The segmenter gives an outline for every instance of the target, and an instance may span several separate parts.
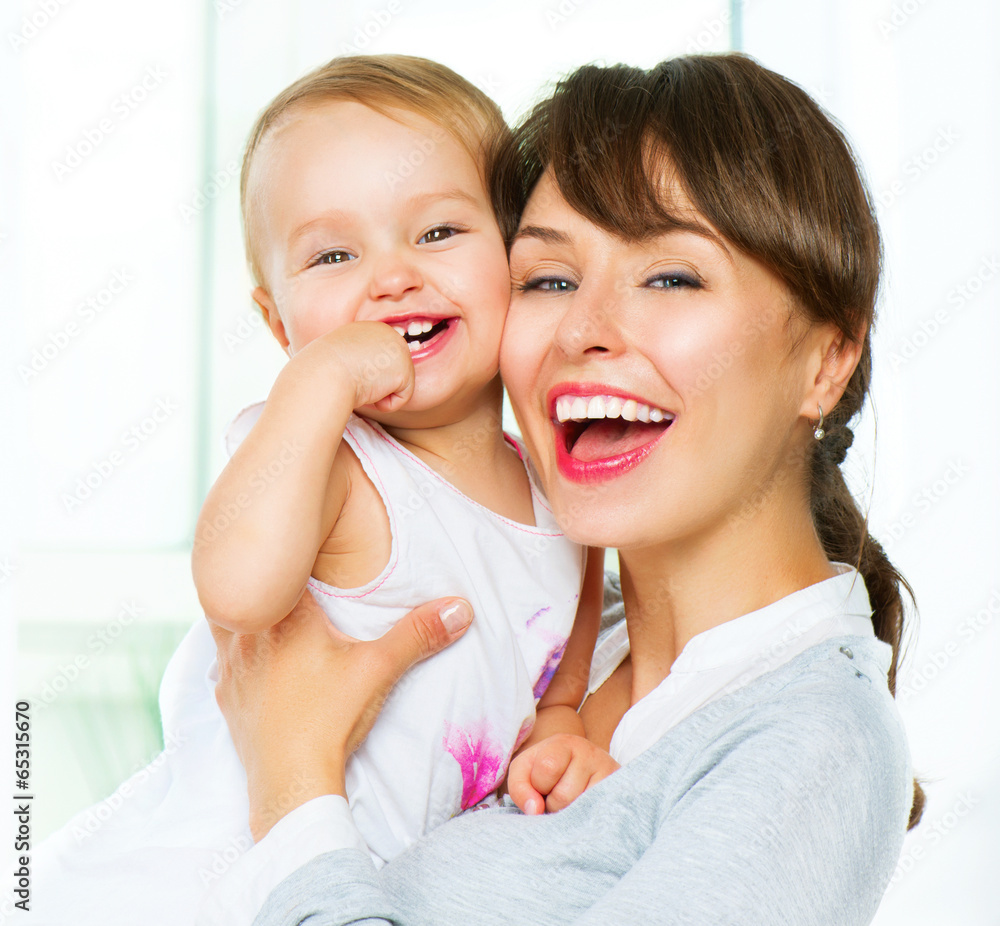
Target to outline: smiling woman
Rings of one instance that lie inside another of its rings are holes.
[[[288,778],[277,743],[314,777],[315,789],[248,854],[217,895],[218,910],[249,912],[245,885],[273,889],[256,923],[536,923],[870,923],[894,866],[908,821],[920,818],[905,738],[891,695],[902,627],[901,579],[865,527],[837,467],[870,380],[870,330],[880,266],[879,234],[866,190],[842,133],[801,89],[745,57],[693,57],[670,60],[653,69],[584,67],[572,75],[520,127],[493,177],[496,199],[505,209],[514,290],[501,351],[501,370],[553,513],[571,539],[619,547],[625,623],[599,642],[581,715],[591,749],[606,750],[622,767],[554,814],[525,818],[511,803],[448,822],[376,874],[364,852],[344,796],[342,764],[401,667],[442,647],[448,636],[427,607],[410,616],[420,638],[325,648],[315,680],[326,696],[303,708],[296,730],[248,716],[239,706],[295,689],[280,658],[246,659],[239,639],[222,639],[220,699],[251,778],[251,805],[270,806]],[[281,649],[316,652],[315,620],[300,612]],[[356,667],[366,645],[389,666],[375,677]],[[320,705],[328,698],[344,707],[335,718]]]

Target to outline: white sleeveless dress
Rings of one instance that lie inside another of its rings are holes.
[[[360,588],[339,589],[311,578],[309,590],[340,630],[363,640],[379,637],[416,604],[443,596],[465,596],[474,607],[474,623],[460,641],[410,670],[388,699],[373,730],[347,765],[347,788],[353,815],[376,860],[389,860],[430,829],[488,797],[504,776],[512,752],[532,727],[534,707],[558,666],[574,619],[582,581],[584,550],[566,539],[556,525],[528,465],[536,526],[508,520],[471,500],[371,421],[353,415],[343,434],[385,503],[393,536],[389,561],[377,577]],[[214,643],[205,620],[193,626],[166,667],[160,693],[165,751],[103,802],[76,816],[36,852],[33,924],[192,923],[203,893],[251,846],[245,776],[214,698],[216,675]],[[231,454],[259,416],[263,404],[244,410],[227,433],[227,448]],[[302,783],[289,781],[289,802]]]

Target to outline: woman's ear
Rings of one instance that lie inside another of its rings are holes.
[[[822,407],[827,415],[840,400],[860,360],[863,348],[865,331],[854,339],[848,338],[837,326],[825,325],[819,329],[814,356],[816,360],[813,366],[813,380],[804,399],[800,413],[808,418],[817,418],[817,407]]]
[[[284,325],[272,297],[263,287],[257,286],[251,294],[254,301],[260,309],[263,317],[271,332],[284,351],[291,356],[290,343],[285,331]]]

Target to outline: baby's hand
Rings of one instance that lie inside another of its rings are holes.
[[[361,321],[342,326],[316,339],[299,352],[293,362],[300,361],[303,355],[310,354],[313,361],[326,365],[331,360],[345,372],[354,389],[353,408],[357,409],[371,404],[380,411],[395,411],[406,403],[412,395],[414,384],[414,367],[405,339],[389,326],[381,322]]]
[[[621,767],[609,754],[583,737],[570,734],[558,734],[547,738],[516,756],[511,763],[507,779],[508,792],[516,804],[524,813],[529,815],[557,811],[566,807],[582,793]]]

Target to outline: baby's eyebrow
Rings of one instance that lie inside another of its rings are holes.
[[[422,206],[444,200],[452,200],[479,207],[483,203],[479,198],[458,187],[452,187],[440,190],[431,190],[413,194],[404,201],[405,206],[418,208]]]

